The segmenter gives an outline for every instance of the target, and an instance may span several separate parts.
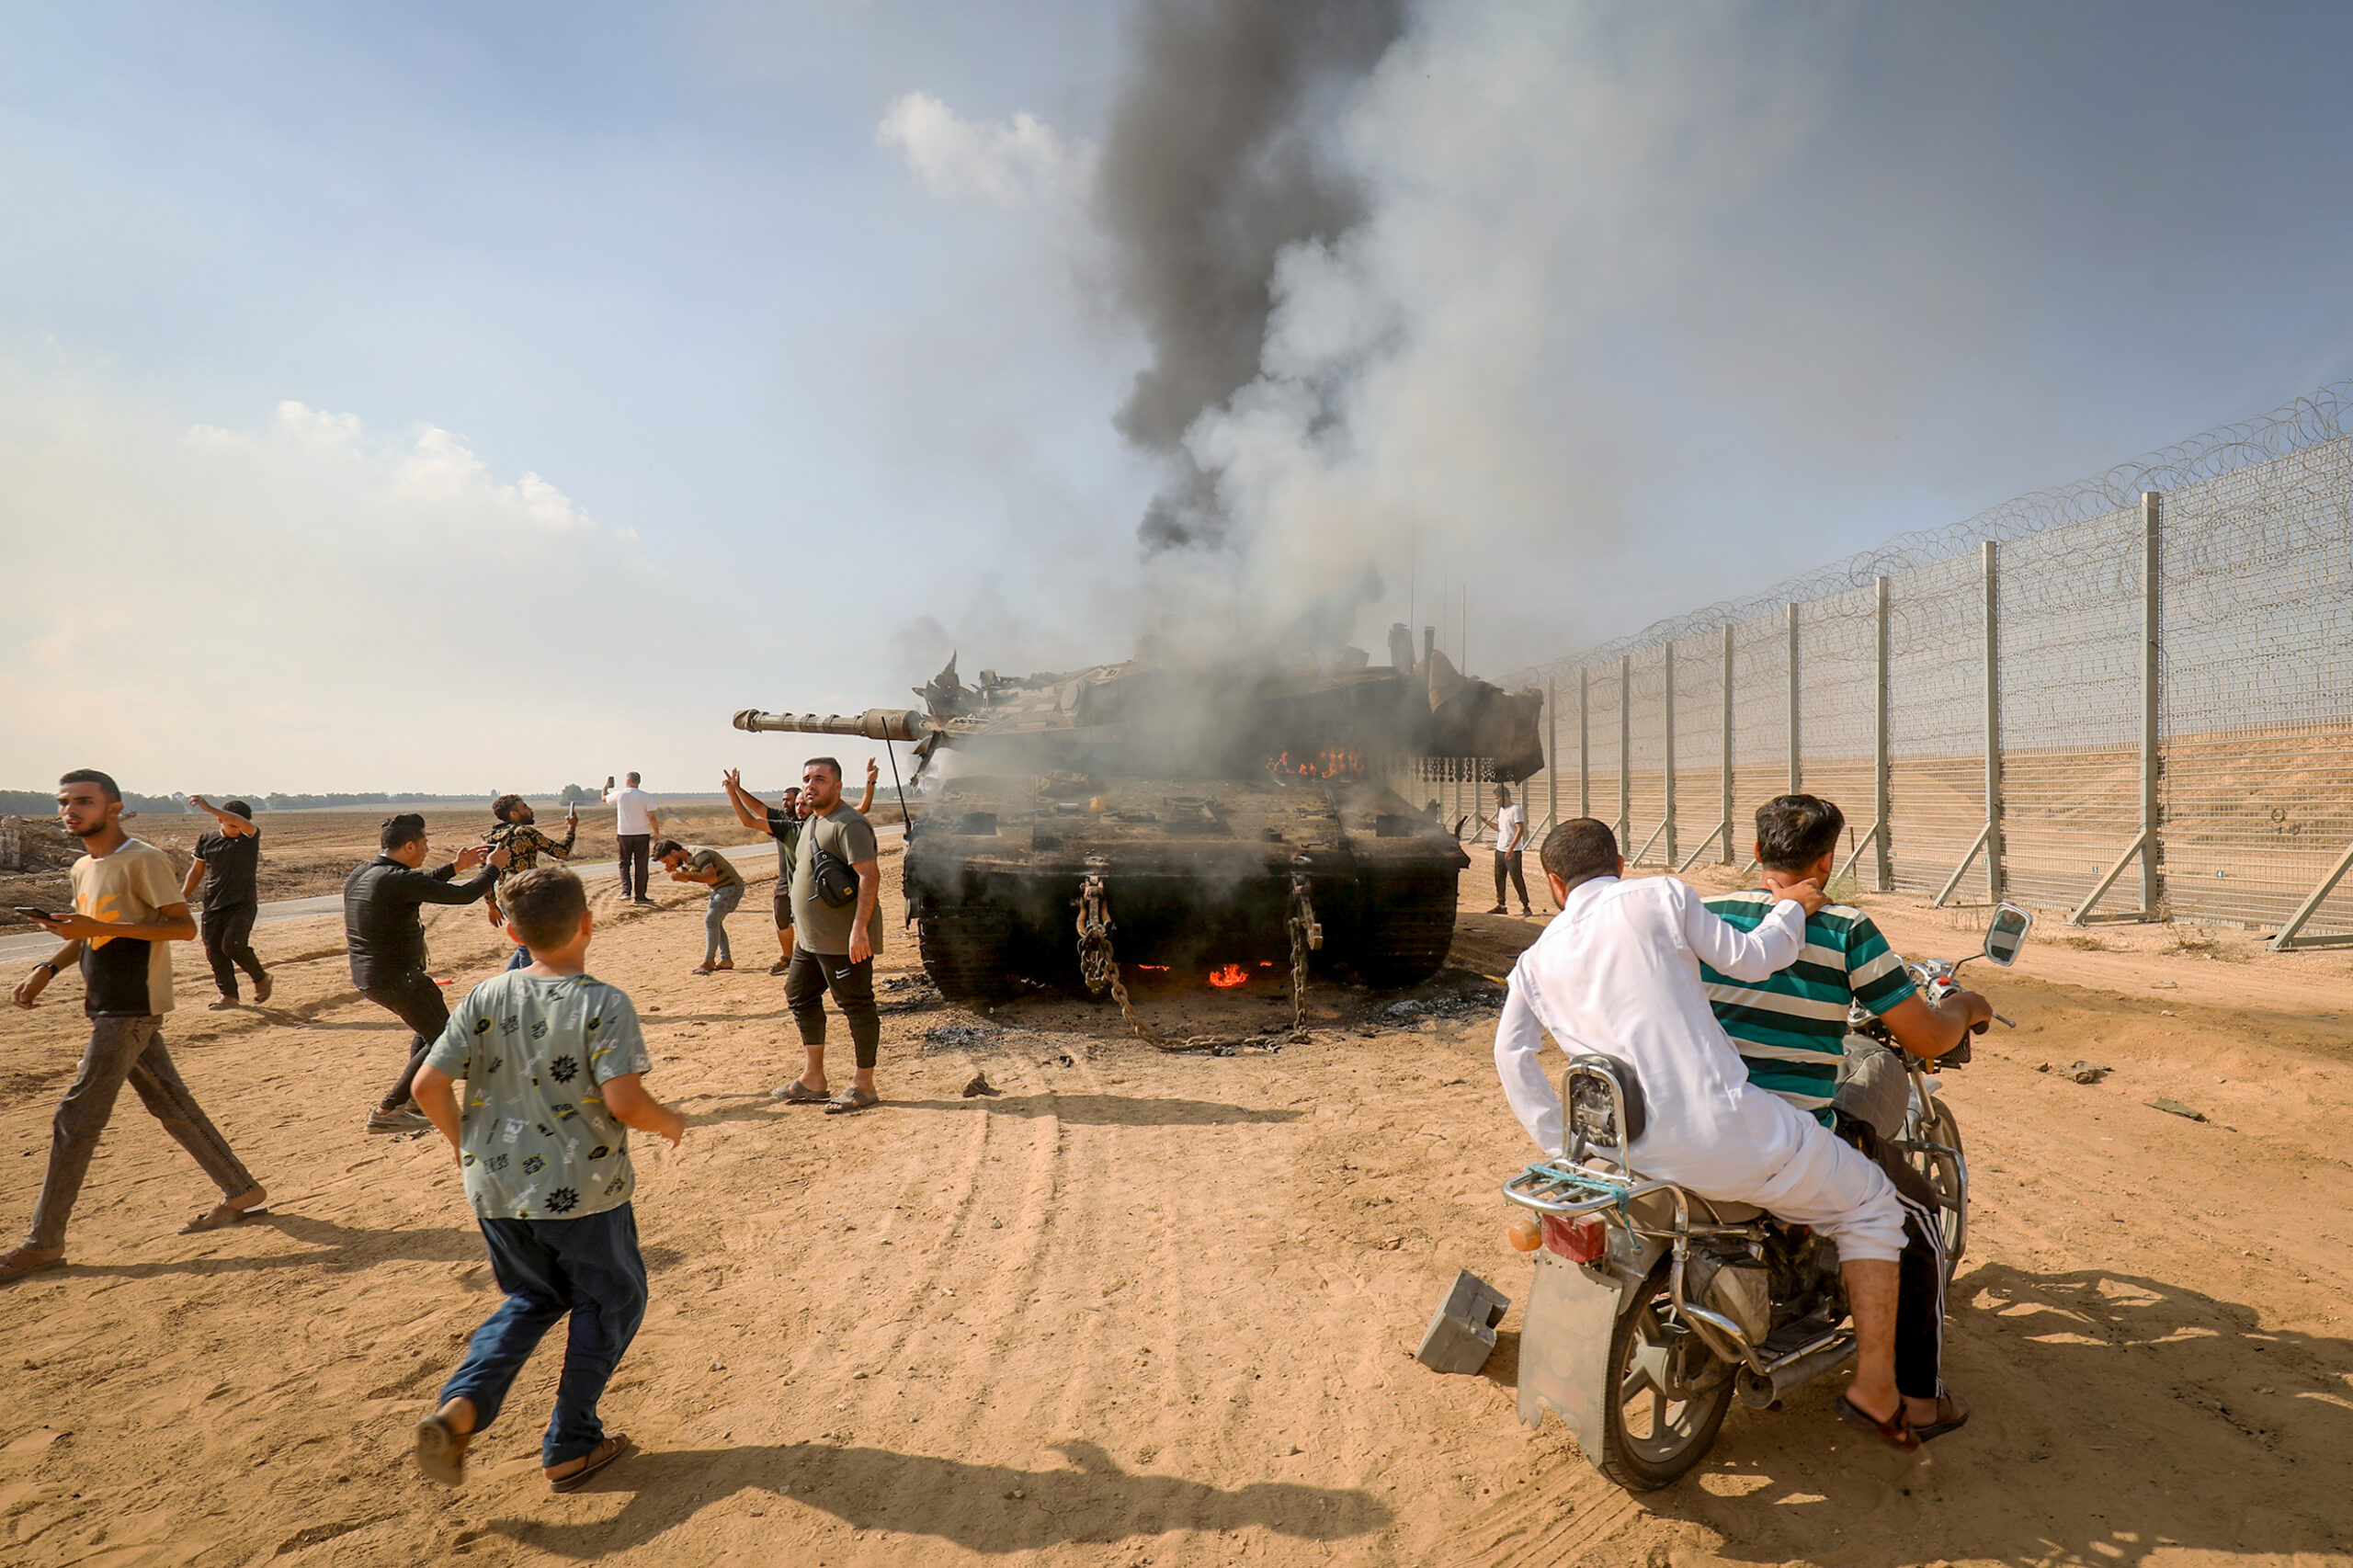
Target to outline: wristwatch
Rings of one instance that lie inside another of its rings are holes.
[[[58,965],[51,961],[44,960],[33,966],[37,970],[44,970],[48,971],[53,976],[61,971]]]

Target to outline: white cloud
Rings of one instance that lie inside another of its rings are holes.
[[[668,710],[664,651],[610,634],[614,614],[651,614],[665,585],[627,530],[604,528],[552,482],[532,472],[506,480],[460,436],[427,424],[401,437],[369,430],[358,417],[286,402],[249,429],[188,424],[98,374],[51,374],[0,361],[0,546],[12,585],[10,612],[0,619],[0,681],[8,718],[0,727],[0,777],[22,788],[70,766],[107,766],[140,790],[546,787],[631,765],[605,759],[671,730],[710,730],[711,714]]]
[[[1092,142],[1065,141],[1051,127],[1025,111],[1007,120],[990,125],[963,119],[938,97],[919,91],[904,94],[890,105],[876,131],[879,142],[898,151],[919,180],[933,193],[950,199],[978,199],[1004,209],[1073,200],[1083,192],[1096,155]]]

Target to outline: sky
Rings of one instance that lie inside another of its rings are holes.
[[[1170,459],[1131,445],[1114,421],[1155,347],[1122,294],[1097,179],[1122,95],[1166,63],[1141,42],[1182,3],[811,4],[0,6],[0,786],[39,789],[66,767],[102,766],[142,790],[543,790],[636,767],[665,791],[787,777],[803,747],[729,729],[733,710],[896,706],[948,656],[1011,673],[1122,658],[1140,631],[1341,628],[1371,650],[1408,615],[1497,675],[2110,464],[2353,374],[2353,135],[2337,79],[2353,51],[2353,12],[2332,6],[1565,5],[1421,0],[1380,58],[1312,97],[1304,131],[1361,196],[1359,222],[1282,252],[1258,376],[1194,421],[1184,440],[1234,525],[1217,550],[1148,551],[1137,528]]]

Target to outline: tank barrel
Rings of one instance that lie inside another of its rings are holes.
[[[924,739],[931,728],[927,717],[915,709],[875,709],[855,715],[800,713],[770,713],[750,709],[734,713],[733,726],[745,732],[779,732],[854,735],[871,740],[915,742]]]

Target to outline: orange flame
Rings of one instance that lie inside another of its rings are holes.
[[[1287,749],[1268,758],[1265,766],[1269,772],[1280,776],[1331,778],[1359,777],[1364,767],[1361,754],[1350,748],[1329,748],[1312,754],[1303,754],[1295,759]]]
[[[1247,971],[1238,964],[1227,964],[1212,971],[1208,977],[1211,985],[1221,988],[1231,988],[1244,984],[1248,978]]]
[[[1170,967],[1166,965],[1156,965],[1145,963],[1140,963],[1136,965],[1139,970],[1155,971],[1165,971]]]

